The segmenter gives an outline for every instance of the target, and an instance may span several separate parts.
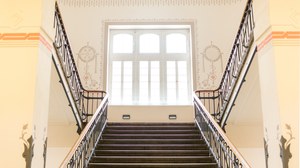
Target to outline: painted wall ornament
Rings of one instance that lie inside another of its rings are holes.
[[[285,127],[287,131],[288,137],[286,138],[282,135],[281,134],[280,142],[279,147],[280,145],[280,155],[282,162],[283,168],[287,168],[289,167],[288,164],[289,166],[289,161],[292,157],[292,154],[290,150],[291,145],[291,141],[296,138],[294,137],[293,136],[292,130],[290,125],[286,124],[285,123]]]
[[[266,135],[263,140],[264,140],[264,145],[265,159],[266,168],[268,168],[268,161],[269,157],[268,144],[269,139],[268,138],[268,133],[266,128],[265,130],[265,135]]]
[[[77,55],[78,55],[77,60],[77,65],[80,75],[81,73],[81,77],[84,87],[87,89],[95,89],[99,90],[100,88],[100,86],[99,81],[95,80],[95,77],[93,76],[97,76],[98,70],[97,64],[99,64],[97,60],[98,55],[96,52],[96,50],[87,43],[87,45],[83,46],[79,51]]]
[[[32,159],[34,156],[34,139],[32,135],[30,136],[26,139],[26,136],[28,128],[28,124],[24,124],[26,125],[23,125],[21,136],[20,138],[23,142],[24,147],[24,151],[22,155],[22,156],[25,160],[26,164],[26,168],[31,168]]]
[[[203,71],[206,75],[206,77],[201,83],[201,89],[215,89],[218,87],[219,81],[216,80],[220,78],[218,77],[223,74],[223,61],[222,57],[223,53],[221,52],[220,48],[213,44],[213,42],[211,42],[211,44],[205,48],[201,54],[202,54],[202,65]]]

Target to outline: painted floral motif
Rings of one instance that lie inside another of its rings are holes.
[[[31,165],[32,159],[34,156],[34,140],[33,136],[30,136],[30,137],[26,139],[25,137],[27,133],[28,128],[28,124],[25,124],[22,129],[21,137],[20,138],[23,142],[24,147],[24,151],[22,155],[22,156],[25,160],[26,164],[26,168],[31,168]]]
[[[293,137],[293,135],[292,130],[290,125],[286,124],[285,126],[287,130],[288,138],[286,138],[282,136],[281,135],[280,141],[280,145],[279,143],[280,149],[280,156],[282,160],[283,168],[287,168],[289,167],[288,164],[289,166],[289,161],[292,157],[292,153],[290,151],[291,144],[291,140],[295,139],[295,137]]]

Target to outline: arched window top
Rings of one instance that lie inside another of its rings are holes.
[[[133,51],[133,36],[130,34],[117,34],[113,36],[113,53],[132,53]]]
[[[141,53],[159,53],[160,51],[160,47],[159,49],[160,44],[159,41],[160,43],[159,35],[155,34],[153,34],[147,33],[149,34],[144,34],[140,35],[139,40],[139,46],[140,44],[139,51]]]
[[[166,52],[169,53],[186,53],[187,51],[186,42],[187,40],[186,35],[179,33],[171,33],[166,36]]]

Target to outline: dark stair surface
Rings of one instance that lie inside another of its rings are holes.
[[[108,123],[103,133],[102,138],[96,148],[95,153],[89,164],[89,168],[197,168],[217,168],[217,165],[213,157],[209,155],[209,151],[196,126],[192,123]]]

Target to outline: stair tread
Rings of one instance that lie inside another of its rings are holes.
[[[145,158],[149,159],[147,158],[163,158],[167,159],[172,158],[193,158],[197,159],[208,158],[213,158],[213,156],[195,156],[191,155],[193,156],[95,156],[92,158],[134,158],[136,159]]]
[[[215,163],[88,163],[91,165],[218,165]]]
[[[97,148],[99,146],[132,146],[130,147],[135,146],[193,146],[197,147],[202,146],[207,146],[204,144],[99,144],[98,146],[97,144]]]

